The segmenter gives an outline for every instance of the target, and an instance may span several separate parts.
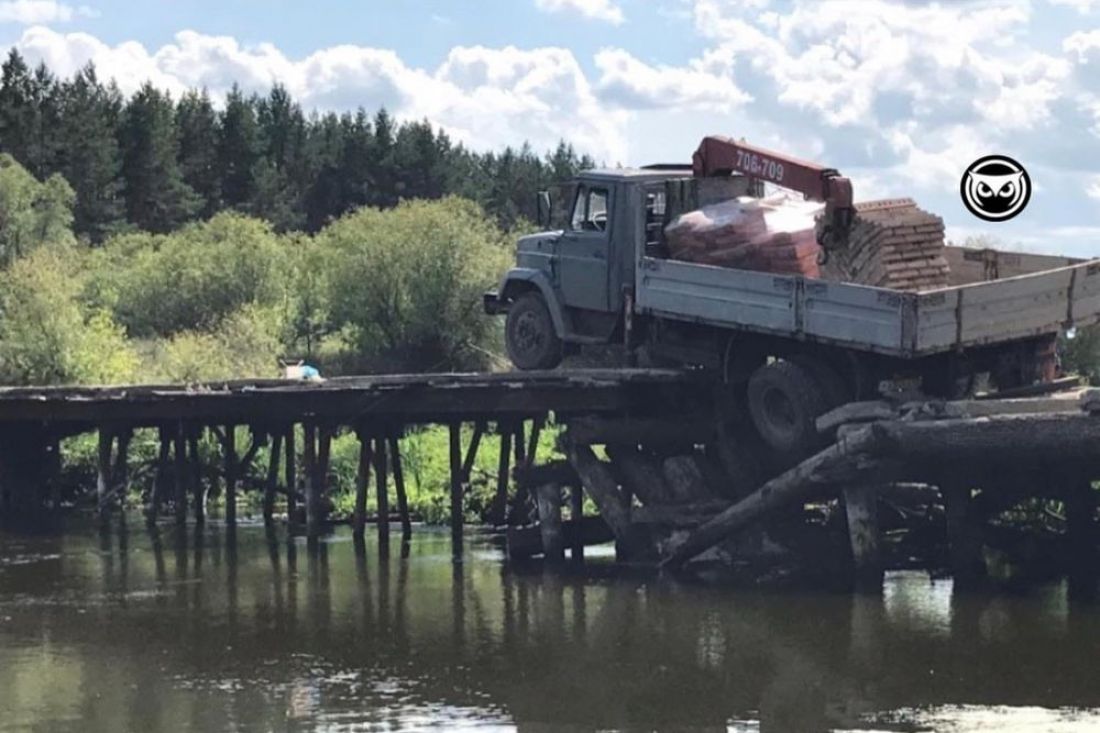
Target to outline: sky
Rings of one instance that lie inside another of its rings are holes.
[[[1100,0],[787,0],[309,0],[143,0],[0,0],[0,51],[15,46],[32,62],[45,61],[57,74],[68,75],[90,61],[129,92],[147,80],[176,94],[189,87],[205,87],[218,97],[234,83],[261,93],[280,81],[310,110],[373,110],[383,105],[400,118],[428,119],[465,144],[482,151],[527,142],[544,151],[563,138],[608,166],[687,161],[703,135],[722,134],[829,165],[853,179],[857,201],[906,195],[945,219],[951,238],[988,234],[1012,248],[1100,257]],[[1028,168],[1035,190],[1027,209],[1010,222],[986,223],[966,212],[959,195],[959,180],[971,161],[988,154],[1007,154]]]

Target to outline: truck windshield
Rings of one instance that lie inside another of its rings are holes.
[[[605,231],[607,226],[608,206],[608,199],[609,195],[607,189],[585,188],[580,188],[575,201],[571,223],[571,229],[575,231]]]

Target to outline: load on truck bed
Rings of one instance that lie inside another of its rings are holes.
[[[852,202],[850,185],[834,171],[722,139],[717,147],[706,139],[692,167],[661,166],[646,169],[585,171],[570,187],[561,228],[520,238],[516,263],[495,292],[485,294],[486,312],[507,315],[505,334],[510,359],[520,369],[553,369],[565,354],[585,345],[617,345],[654,363],[675,363],[710,370],[731,401],[746,405],[758,433],[773,450],[793,459],[820,443],[812,422],[819,414],[846,401],[877,397],[883,390],[916,391],[931,397],[956,397],[978,389],[1007,391],[1057,377],[1056,339],[1063,330],[1100,321],[1100,261],[944,246],[938,255],[947,263],[938,287],[914,290],[829,280],[829,256],[841,263],[860,209]],[[764,181],[787,186],[825,204],[816,235],[826,257],[822,278],[725,267],[671,258],[665,228],[680,215],[711,204],[763,193]]]

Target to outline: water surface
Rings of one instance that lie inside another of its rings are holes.
[[[151,533],[135,523],[102,539],[92,527],[36,536],[0,535],[0,730],[82,731],[277,730],[639,730],[754,731],[897,730],[1054,732],[1100,730],[1100,607],[1071,598],[1062,582],[1011,595],[964,595],[920,572],[889,575],[882,597],[707,587],[614,573],[606,561],[592,560],[586,572],[561,574],[509,567],[487,539],[469,539],[464,563],[452,563],[448,534],[419,528],[405,558],[396,538],[384,553],[373,536],[359,549],[342,530],[311,552],[303,542],[253,526],[239,528],[236,543],[227,543],[223,526]]]

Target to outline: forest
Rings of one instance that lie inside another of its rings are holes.
[[[261,98],[234,90],[218,105],[200,89],[176,99],[148,84],[128,98],[90,66],[63,80],[42,66],[32,70],[14,50],[3,64],[0,85],[0,384],[87,384],[196,381],[278,375],[280,358],[304,358],[324,374],[504,368],[499,322],[481,314],[480,297],[512,261],[515,235],[530,227],[537,192],[593,164],[564,143],[542,157],[528,147],[486,153],[469,151],[426,122],[398,122],[385,112],[305,113],[280,86]],[[418,515],[431,519],[442,513],[446,465],[446,432],[426,431],[406,438],[412,498]],[[89,440],[73,439],[66,471],[74,495],[90,484],[95,449]],[[333,449],[334,493],[339,503],[354,479],[352,440],[338,439]],[[153,435],[135,436],[134,455],[153,460]],[[475,490],[467,501],[475,513],[480,501]]]

